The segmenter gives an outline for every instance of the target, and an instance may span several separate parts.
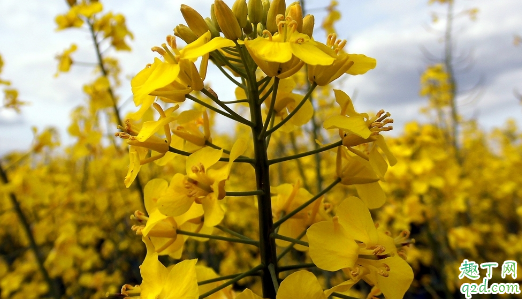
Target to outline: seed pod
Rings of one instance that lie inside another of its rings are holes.
[[[251,22],[255,25],[263,21],[263,4],[261,0],[249,0],[248,5],[248,17],[250,21]]]
[[[238,22],[234,14],[230,8],[221,0],[215,0],[214,6],[217,19],[219,25],[226,38],[233,40],[241,39],[242,35],[242,32]]]
[[[198,38],[192,30],[188,27],[182,24],[179,25],[174,28],[174,35],[182,39],[183,40],[188,44],[193,42],[194,41]]]
[[[180,10],[188,26],[198,37],[209,31],[208,25],[207,24],[201,15],[195,10],[189,6],[184,4],[182,4]]]
[[[247,19],[248,9],[247,4],[245,0],[236,0],[234,4],[233,5],[232,10],[241,28],[245,28],[247,25]]]
[[[312,37],[313,33],[314,25],[314,16],[312,15],[308,15],[303,18],[303,25],[301,34],[302,33],[306,34],[310,37]]]
[[[301,6],[299,2],[294,2],[287,8],[286,15],[291,17],[293,20],[297,22],[297,30],[298,32],[302,32],[303,22],[302,10]]]

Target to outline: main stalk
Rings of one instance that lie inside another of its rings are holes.
[[[259,103],[259,93],[255,73],[255,68],[249,68],[252,62],[248,54],[242,46],[238,46],[247,74],[247,93],[250,106],[251,120],[253,122],[252,133],[254,145],[256,182],[257,190],[262,190],[264,194],[258,195],[259,234],[261,263],[263,268],[261,277],[262,281],[263,298],[276,299],[276,291],[268,266],[273,263],[277,274],[277,258],[275,240],[269,236],[274,232],[271,203],[270,188],[269,166],[267,153],[266,138],[258,138],[263,131],[263,121],[261,107],[261,103]]]

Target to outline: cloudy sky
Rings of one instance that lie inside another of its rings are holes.
[[[12,150],[26,150],[32,139],[31,126],[43,127],[56,126],[65,140],[70,111],[85,101],[81,86],[92,79],[92,68],[73,65],[72,72],[53,78],[57,64],[54,57],[75,42],[80,49],[72,57],[78,61],[96,62],[88,31],[74,29],[56,32],[55,16],[68,11],[65,1],[25,0],[22,5],[18,0],[0,0],[0,53],[6,63],[0,78],[10,80],[20,93],[20,98],[32,104],[24,107],[21,115],[5,110],[0,111],[0,156]],[[428,6],[427,0],[341,0],[339,7],[343,17],[336,25],[340,37],[348,40],[348,51],[354,53],[363,53],[378,60],[377,68],[363,76],[354,77],[344,82],[342,88],[350,94],[357,93],[356,108],[360,111],[376,111],[382,108],[392,112],[397,133],[407,121],[415,119],[423,121],[423,116],[417,112],[427,101],[419,96],[419,76],[429,62],[420,49],[426,49],[436,57],[441,57],[442,21],[433,26],[430,19],[433,13],[445,14],[444,7],[436,4]],[[477,20],[473,22],[466,17],[456,19],[455,34],[458,40],[456,54],[470,61],[457,66],[459,86],[462,93],[459,99],[459,109],[465,117],[477,117],[484,129],[502,125],[507,117],[520,118],[522,109],[513,94],[514,89],[522,90],[522,46],[515,47],[512,40],[515,34],[522,35],[522,0],[457,0],[456,12],[476,7],[479,11]],[[117,92],[123,100],[131,96],[129,79],[151,61],[155,55],[150,51],[151,46],[160,45],[177,24],[184,22],[179,11],[180,3],[190,4],[204,16],[208,16],[211,0],[170,1],[149,1],[105,0],[105,10],[123,13],[127,19],[127,25],[136,38],[130,44],[134,51],[127,53],[111,53],[120,59],[125,79],[122,87]],[[306,9],[320,20],[325,16],[324,9],[328,1],[306,0]],[[212,79],[211,73],[208,78],[220,96],[230,95],[229,86]],[[324,32],[316,30],[316,39],[324,42]],[[129,111],[134,109],[130,103],[124,108]],[[478,82],[482,83],[478,89],[472,89]]]

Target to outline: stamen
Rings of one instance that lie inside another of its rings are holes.
[[[272,41],[273,36],[272,36],[271,32],[267,30],[263,30],[262,34],[265,35],[267,35],[269,39],[269,41]]]
[[[166,53],[166,52],[163,48],[156,46],[155,46],[150,49],[154,52],[156,52],[162,56],[165,57]]]

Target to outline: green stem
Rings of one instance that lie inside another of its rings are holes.
[[[232,192],[228,191],[226,192],[226,196],[236,196],[234,197],[247,196],[264,195],[264,191],[262,190],[256,190],[252,191],[244,191]]]
[[[236,274],[225,276],[215,278],[202,281],[198,282],[198,285],[203,285],[215,282],[218,282],[223,280],[232,279],[237,277],[243,274],[244,273],[239,273],[241,274]],[[252,276],[258,274],[249,274]]]
[[[221,65],[217,64],[215,64],[222,73],[232,82],[236,85],[244,89],[246,87],[240,83],[231,76]]]
[[[298,244],[304,246],[308,247],[309,245],[308,243],[303,241],[299,240],[284,236],[274,233],[271,234],[271,235],[273,238],[282,240]]]
[[[307,93],[301,101],[289,115],[283,119],[283,120],[268,131],[267,131],[265,135],[268,135],[272,133],[278,129],[291,119],[299,110],[301,108],[311,95],[317,85],[314,81]]]
[[[233,242],[238,243],[242,243],[257,246],[259,246],[259,241],[242,239],[238,238],[230,238],[221,236],[202,234],[196,233],[180,230],[176,230],[177,233],[181,235],[185,235],[197,237],[204,238],[219,240]]]
[[[269,124],[274,113],[275,102],[276,100],[278,88],[279,81],[280,79],[276,77],[274,81],[273,87],[272,98],[268,112],[262,130],[258,135],[258,139],[260,139],[264,138],[264,136]]]
[[[277,275],[275,271],[275,267],[274,264],[270,264],[268,267],[272,280],[273,285],[276,292],[278,291],[279,287],[278,279]]]
[[[169,152],[172,152],[181,155],[186,156],[190,156],[192,153],[177,149],[170,146],[169,147]],[[255,161],[253,159],[247,158],[242,158],[240,157],[235,160],[233,161],[235,162],[246,163],[253,164]],[[225,162],[229,162],[229,158],[220,158],[219,161]]]
[[[273,164],[282,162],[296,159],[314,154],[316,154],[339,146],[342,145],[342,140],[337,142],[336,142],[326,146],[310,151],[290,156],[279,158],[269,160],[269,164],[271,165]]]
[[[222,103],[227,104],[245,103],[246,103],[250,102],[246,99],[242,99],[244,100],[228,101],[222,101]]]
[[[247,240],[253,240],[241,234],[231,230],[227,228],[220,225],[215,226],[215,227],[221,230],[239,238]]]
[[[205,88],[200,91],[212,100],[218,105],[231,115],[239,119],[241,119],[244,121],[249,122],[233,110],[227,106],[217,98],[214,94],[211,93],[206,89]]]
[[[276,222],[274,223],[274,227],[277,227],[287,220],[293,216],[298,213],[323,195],[329,191],[342,180],[338,178],[323,190],[312,198],[286,215]]]
[[[277,257],[278,261],[284,257],[294,246],[297,243],[292,241],[291,244],[286,247]],[[304,230],[297,238],[297,240],[299,240],[306,234],[306,230]]]
[[[243,71],[239,70],[236,66],[232,65],[223,55],[223,54],[216,50],[216,51],[211,52],[211,55],[216,59],[222,62],[228,66],[235,72],[239,74],[240,76],[245,77],[246,77],[246,75]]]
[[[240,54],[246,69],[247,89],[247,96],[250,102],[250,107],[251,119],[254,124],[251,128],[253,137],[255,161],[254,167],[256,176],[256,189],[264,191],[262,195],[258,195],[257,201],[258,205],[259,223],[260,256],[263,271],[261,278],[263,298],[276,299],[276,291],[273,284],[268,265],[273,264],[275,273],[278,273],[277,266],[277,258],[275,240],[269,236],[274,231],[272,213],[272,205],[270,193],[270,178],[268,160],[265,139],[258,139],[259,134],[263,129],[263,122],[261,108],[259,104],[259,92],[255,74],[255,68],[250,68],[249,59],[251,59],[241,45],[236,45]]]
[[[189,94],[186,94],[185,97],[203,106],[220,114],[232,120],[242,123],[246,125],[251,126],[250,122],[243,119],[239,119],[235,117],[208,104],[204,102]]]
[[[207,297],[213,294],[226,287],[235,283],[245,277],[250,276],[259,270],[261,270],[264,266],[261,264],[248,271],[241,274],[232,279],[209,291],[199,296],[199,299],[202,299]]]
[[[259,103],[259,105],[263,103],[269,95],[273,92],[274,86],[272,85],[267,92],[266,92],[264,96],[260,98]],[[261,94],[261,91],[260,92]]]
[[[305,268],[310,268],[317,267],[316,265],[312,263],[307,263],[309,264],[300,264],[296,265],[284,266],[279,267],[279,270],[280,272],[293,270]]]
[[[29,245],[34,254],[35,255],[39,270],[41,273],[49,288],[52,297],[58,299],[61,297],[57,288],[44,266],[44,260],[37,245],[30,226],[29,222],[25,216],[17,199],[15,194],[9,192],[9,196],[13,207],[20,220],[23,229],[29,241]],[[0,175],[4,184],[9,184],[9,180],[4,170],[0,163]]]

